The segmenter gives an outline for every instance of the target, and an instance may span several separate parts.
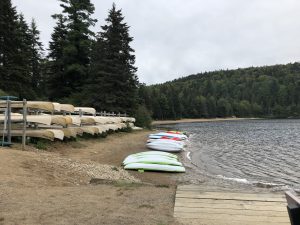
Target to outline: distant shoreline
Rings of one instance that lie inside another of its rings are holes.
[[[259,118],[210,118],[208,119],[202,118],[190,119],[170,120],[157,120],[152,122],[152,125],[166,125],[170,124],[187,123],[206,122],[224,121],[233,121],[246,120],[261,119]]]

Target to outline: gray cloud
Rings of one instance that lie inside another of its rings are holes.
[[[300,1],[294,0],[212,0],[208,1],[202,0],[170,0],[116,0],[117,7],[122,8],[125,21],[131,26],[130,33],[134,38],[132,45],[136,52],[136,64],[139,69],[138,74],[141,82],[149,84],[158,83],[174,79],[182,76],[200,72],[222,69],[285,63],[298,61],[300,57],[300,21],[299,17]],[[54,0],[44,0],[40,1],[32,0],[13,0],[19,11],[23,12],[27,19],[35,18],[42,33],[42,40],[47,46],[54,24],[50,15],[60,11],[59,2]],[[92,0],[96,8],[94,18],[99,19],[94,31],[99,31],[99,25],[104,24],[104,20],[113,1],[109,0]]]

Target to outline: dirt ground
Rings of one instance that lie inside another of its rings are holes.
[[[26,225],[41,224],[61,224],[65,225],[72,224],[116,224],[157,225],[180,224],[173,219],[173,212],[176,184],[176,180],[180,175],[175,174],[150,172],[140,173],[133,171],[128,172],[122,169],[121,162],[129,154],[145,150],[145,142],[148,131],[139,131],[141,132],[111,134],[106,138],[83,140],[65,143],[56,142],[49,145],[45,151],[37,150],[30,145],[26,151],[21,151],[17,144],[11,148],[0,148],[0,224]]]

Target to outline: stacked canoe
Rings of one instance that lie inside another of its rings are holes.
[[[187,138],[186,134],[176,131],[168,131],[154,134],[150,134],[146,146],[150,149],[156,151],[150,151],[133,154],[128,156],[123,162],[124,167],[125,169],[138,170],[164,171],[167,172],[185,172],[185,168],[183,167],[182,163],[178,161],[178,157],[170,152],[176,153],[182,151],[185,144],[184,142]]]
[[[27,112],[26,119],[27,123],[26,132],[26,137],[33,137],[47,139],[52,141],[56,139],[61,140],[68,138],[72,138],[83,135],[85,133],[92,135],[97,135],[110,131],[108,130],[115,131],[126,128],[127,126],[134,127],[135,119],[130,117],[112,116],[96,116],[96,111],[94,108],[84,107],[75,107],[69,104],[64,104],[49,102],[45,102],[27,101]],[[22,103],[12,101],[11,106],[13,112],[19,112],[11,114],[11,136],[22,136],[23,120]],[[7,131],[5,123],[7,119],[4,112],[0,116],[0,134],[2,135],[7,133]],[[6,101],[0,101],[0,108],[6,108]]]

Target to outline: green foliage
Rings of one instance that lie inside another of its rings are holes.
[[[152,120],[151,116],[149,112],[145,106],[146,105],[139,105],[134,115],[134,116],[136,120],[135,125],[139,127],[151,129],[151,126]]]
[[[41,82],[41,67],[40,67],[42,55],[42,51],[41,42],[39,42],[39,32],[33,20],[31,27],[28,26],[22,14],[17,14],[16,9],[12,5],[10,0],[5,0],[0,2],[0,58],[0,88],[9,94],[17,96],[21,98],[26,97],[24,98],[35,99]]]
[[[41,96],[44,92],[44,77],[42,72],[43,56],[43,46],[40,40],[40,31],[38,30],[34,19],[33,19],[30,25],[29,31],[30,39],[30,69],[31,85],[34,92],[39,96]]]
[[[7,96],[7,93],[0,89],[0,96]]]
[[[136,74],[135,75],[137,69],[134,67],[135,57],[133,54],[134,50],[130,46],[130,42],[134,39],[129,36],[129,26],[123,22],[123,18],[121,10],[116,10],[115,3],[112,8],[109,12],[108,18],[106,20],[107,25],[101,26],[102,31],[98,33],[96,43],[94,44],[91,59],[91,63],[90,76],[84,89],[85,89],[82,97],[84,105],[94,106],[97,110],[105,110],[107,111],[132,113],[132,112],[136,105],[137,95],[137,88],[138,80]]]
[[[42,139],[36,138],[31,138],[30,141],[35,147],[36,148],[40,150],[47,150],[48,146],[49,148],[50,142],[50,141]]]
[[[292,63],[294,64],[257,67],[233,70],[224,70],[193,75],[162,84],[145,87],[138,93],[148,109],[153,112],[153,118],[158,119],[199,118],[229,117],[233,116],[242,117],[278,117],[282,118],[291,117],[300,117],[300,63]]]
[[[52,17],[58,21],[52,35],[52,39],[50,43],[49,61],[49,73],[48,81],[50,97],[51,99],[56,100],[69,97],[71,94],[82,91],[82,88],[88,76],[88,72],[90,63],[90,54],[93,41],[94,33],[90,30],[90,26],[94,26],[96,20],[92,19],[91,16],[95,10],[93,4],[88,0],[83,1],[73,0],[59,0],[63,3],[59,4],[63,9],[63,14],[56,14]]]
[[[65,70],[63,58],[64,57],[63,53],[66,42],[67,29],[65,23],[66,19],[62,14],[57,14],[52,16],[53,18],[57,20],[56,25],[54,28],[54,31],[51,36],[51,40],[49,44],[49,53],[48,58],[49,62],[47,64],[48,71],[47,78],[47,86],[50,100],[60,99],[67,95],[65,92],[64,81],[63,83],[64,75],[64,68]]]

